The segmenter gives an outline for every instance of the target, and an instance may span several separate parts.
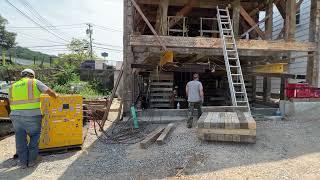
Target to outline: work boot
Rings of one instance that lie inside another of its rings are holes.
[[[42,158],[41,156],[37,156],[36,160],[32,161],[33,162],[28,162],[28,167],[34,167],[41,162]]]

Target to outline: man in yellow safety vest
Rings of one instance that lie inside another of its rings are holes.
[[[16,147],[19,159],[19,163],[21,168],[32,167],[36,165],[39,159],[38,156],[38,148],[39,140],[41,132],[41,127],[42,115],[40,109],[40,97],[41,93],[45,93],[52,97],[56,98],[57,94],[40,81],[35,78],[35,72],[30,69],[26,69],[21,72],[22,78],[11,86],[9,94],[10,104],[11,111],[10,116],[15,132]],[[29,144],[27,140],[27,134],[30,138],[30,142],[29,140]]]

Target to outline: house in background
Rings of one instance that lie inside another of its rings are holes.
[[[157,32],[158,36],[152,32],[130,0],[124,0],[124,70],[123,83],[124,111],[129,111],[129,107],[140,94],[138,86],[140,78],[145,82],[150,82],[148,85],[151,92],[148,95],[151,108],[173,108],[170,104],[170,90],[176,90],[179,101],[183,101],[185,84],[192,78],[192,73],[198,72],[204,85],[205,96],[205,105],[219,105],[224,102],[228,105],[228,83],[225,69],[220,36],[217,22],[216,11],[217,6],[221,7],[231,6],[229,10],[233,23],[233,31],[236,37],[240,37],[244,34],[249,34],[249,39],[237,39],[237,46],[247,88],[248,95],[252,101],[256,99],[256,93],[260,93],[263,102],[270,101],[272,93],[277,95],[280,99],[284,99],[284,85],[286,80],[295,79],[295,74],[306,75],[298,78],[306,80],[315,86],[320,87],[319,68],[318,64],[320,57],[317,52],[319,47],[320,11],[320,1],[316,0],[303,1],[289,0],[229,0],[225,1],[215,0],[177,0],[173,1],[167,0],[135,0],[145,16]],[[257,66],[280,62],[289,63],[289,71],[285,74],[257,73],[253,70]],[[174,52],[174,64],[179,66],[156,69],[160,59],[164,52],[161,43],[159,43],[158,38],[162,39],[163,45]],[[259,16],[263,11],[268,17],[262,27],[258,25],[259,21]],[[300,6],[297,12],[295,7]]]

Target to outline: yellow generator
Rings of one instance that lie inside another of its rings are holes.
[[[55,99],[44,94],[41,98],[41,110],[43,115],[42,124],[42,130],[39,145],[40,150],[55,148],[81,146],[83,142],[83,101],[82,96],[78,95],[62,95]]]

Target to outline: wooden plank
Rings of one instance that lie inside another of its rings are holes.
[[[241,5],[240,7],[240,13],[244,19],[252,28],[253,25],[254,27],[256,23],[251,17],[245,10]],[[257,26],[254,30],[257,32],[262,39],[265,39],[265,33],[258,27]]]
[[[205,118],[204,122],[203,126],[204,124],[204,128],[210,128],[212,121],[213,113],[208,113],[207,117]]]
[[[202,129],[197,129],[197,132],[200,133],[210,134],[211,133],[219,135],[221,134],[222,135],[241,135],[256,136],[256,129],[210,129],[200,128]]]
[[[210,112],[211,116],[211,123],[209,128],[218,128],[218,124],[220,123],[220,113],[218,112]]]
[[[253,118],[251,114],[247,112],[244,112],[244,117],[245,115],[247,122],[248,120],[248,129],[251,129],[256,130],[256,122]]]
[[[286,0],[286,11],[285,28],[285,39],[288,40],[294,41],[295,40],[296,24],[296,0]]]
[[[153,97],[159,97],[157,96],[162,97],[169,97],[173,94],[171,93],[151,93],[150,96]]]
[[[174,123],[169,123],[171,124],[168,124],[166,128],[165,128],[161,134],[157,139],[157,141],[156,139],[157,144],[161,145],[164,144],[165,139],[166,139],[171,131],[174,127]]]
[[[156,140],[160,135],[164,129],[163,127],[159,127],[157,128],[149,134],[148,134],[144,140],[140,142],[140,148],[144,149],[148,148],[151,144],[155,142]]]
[[[239,121],[240,129],[248,129],[248,123],[247,119],[244,114],[243,112],[237,112],[237,116]]]
[[[172,90],[172,88],[151,88],[150,91],[153,92],[157,92],[157,91],[161,92],[166,91],[167,92],[171,92]]]
[[[245,112],[248,111],[247,107],[231,106],[206,106],[202,108],[203,112],[228,112],[243,111]]]
[[[170,102],[170,99],[150,99],[150,102]]]
[[[232,7],[233,5],[233,11],[232,15],[233,14],[232,18],[233,22],[233,26],[234,36],[237,37],[239,33],[239,29],[240,13],[240,0],[233,0]]]
[[[173,82],[151,82],[151,86],[173,86]]]
[[[316,51],[316,44],[312,42],[288,42],[281,40],[274,41],[258,40],[250,40],[239,39],[237,42],[237,47],[239,51],[249,50],[271,52],[287,52],[291,51],[306,52]],[[221,50],[222,46],[221,39],[219,38],[194,37],[189,37],[167,36],[161,36],[161,38],[164,42],[167,47],[188,48],[210,48],[210,50]],[[150,35],[130,35],[130,45],[132,46],[159,47],[159,44],[154,36]]]
[[[204,120],[207,118],[208,114],[207,112],[203,112],[199,119],[198,118],[197,124],[197,128],[204,128]]]
[[[266,9],[266,16],[270,17],[266,20],[265,27],[265,31],[266,39],[272,39],[273,25],[273,1],[269,1],[267,6]]]

